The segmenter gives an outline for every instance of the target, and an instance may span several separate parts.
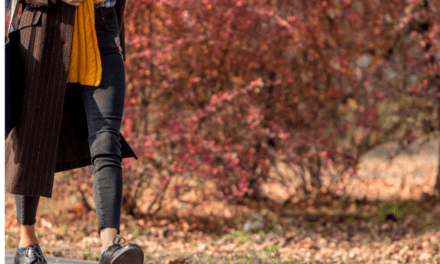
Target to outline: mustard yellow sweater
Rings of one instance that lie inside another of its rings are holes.
[[[96,34],[95,25],[94,3],[93,0],[83,0],[77,8],[75,15],[74,33],[73,35],[71,57],[67,83],[79,83],[83,85],[94,86],[96,87],[100,85],[102,74],[101,58],[98,46],[98,42]]]

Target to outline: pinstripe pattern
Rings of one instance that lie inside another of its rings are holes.
[[[81,167],[91,165],[91,157],[87,139],[87,124],[79,87],[74,84],[66,84],[70,62],[71,46],[76,7],[68,5],[61,1],[54,5],[46,0],[26,0],[28,4],[40,5],[39,9],[26,6],[21,16],[18,28],[21,35],[20,57],[25,75],[23,93],[23,101],[17,126],[12,130],[6,142],[5,159],[5,190],[12,194],[40,196],[51,198],[54,180],[54,173]],[[123,14],[125,7],[125,0],[118,0],[116,6],[119,20],[121,45],[125,62],[125,48],[123,24]],[[137,157],[121,134],[122,157]]]

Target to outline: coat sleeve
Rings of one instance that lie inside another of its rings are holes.
[[[26,4],[31,6],[40,7],[52,7],[56,5],[55,3],[54,3],[50,0],[19,0],[19,3]],[[61,0],[57,0],[59,1]]]

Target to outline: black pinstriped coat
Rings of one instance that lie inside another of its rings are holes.
[[[18,123],[10,133],[5,143],[5,190],[11,194],[40,196],[51,198],[54,181],[54,173],[58,172],[91,165],[91,156],[87,140],[88,132],[86,117],[80,93],[80,89],[66,88],[71,51],[76,7],[67,4],[59,0],[54,4],[48,0],[20,0],[24,7],[17,30],[20,30],[20,56],[25,75],[22,94],[23,94]],[[117,0],[115,7],[117,11],[120,34],[120,42],[125,60],[125,48],[124,15],[126,0]],[[122,146],[121,150],[123,158],[132,157],[138,158],[121,134],[120,142]],[[19,104],[14,100],[12,104]]]

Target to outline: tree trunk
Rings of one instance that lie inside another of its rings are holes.
[[[260,182],[258,174],[256,173],[256,169],[258,165],[255,163],[253,166],[252,170],[252,174],[251,178],[249,182],[249,186],[248,191],[244,194],[243,198],[247,198],[254,201],[255,201],[261,198],[260,191]]]
[[[439,142],[439,160],[438,173],[436,179],[436,183],[434,188],[434,192],[438,192],[440,195],[440,140]],[[440,123],[440,117],[439,118],[439,125]],[[438,110],[440,110],[440,107],[438,107]],[[440,101],[439,104],[440,106]],[[440,114],[438,115],[440,116]]]
[[[436,179],[436,183],[434,189],[434,193],[437,192],[440,194],[440,141],[439,143],[439,158],[438,173]],[[438,117],[439,131],[440,129],[440,97],[437,96],[437,113]],[[440,85],[438,82],[437,85],[437,91],[440,92]],[[439,79],[438,76],[437,79]]]
[[[311,185],[313,189],[313,191],[319,193],[321,192],[322,182],[320,174],[321,168],[321,161],[319,156],[317,154],[316,156],[316,163],[311,157],[310,160],[310,164],[309,168],[311,179]]]

